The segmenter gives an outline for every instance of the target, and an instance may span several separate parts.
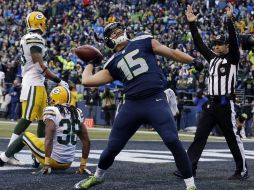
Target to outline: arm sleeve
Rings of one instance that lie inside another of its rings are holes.
[[[212,59],[214,55],[212,51],[205,45],[198,31],[196,24],[196,22],[190,22],[189,24],[191,32],[195,46],[197,49],[204,57],[209,63],[211,59]]]
[[[230,61],[234,64],[238,64],[240,57],[239,47],[236,33],[234,26],[234,25],[231,19],[228,18],[226,22],[229,35],[229,52],[230,56],[228,57],[233,61]]]
[[[42,53],[42,48],[38,46],[33,46],[31,47],[30,48],[30,52],[33,53]]]

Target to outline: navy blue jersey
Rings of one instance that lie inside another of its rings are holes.
[[[138,99],[150,96],[159,92],[163,92],[165,85],[165,78],[159,66],[158,66],[155,54],[153,53],[151,41],[152,41],[152,35],[141,35],[129,41],[126,47],[121,51],[114,54],[104,65],[104,69],[108,69],[110,73],[114,80],[118,80],[123,83],[124,91],[127,99]]]

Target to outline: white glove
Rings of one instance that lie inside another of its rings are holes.
[[[58,85],[66,87],[68,90],[69,88],[69,87],[68,83],[62,80],[61,80],[59,84],[58,82]]]

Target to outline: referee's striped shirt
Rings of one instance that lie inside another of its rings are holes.
[[[233,23],[229,18],[226,23],[228,31],[229,37],[229,53],[223,56],[218,56],[204,44],[201,37],[198,32],[197,25],[196,27],[196,22],[190,22],[190,27],[193,38],[194,44],[197,49],[204,57],[209,63],[208,90],[208,95],[230,95],[234,94],[235,90],[236,81],[237,77],[238,65],[240,57],[239,47],[235,30]]]
[[[225,95],[232,94],[235,92],[235,88],[237,76],[237,64],[230,64],[226,58],[215,57],[210,61],[209,65],[208,92],[209,95]]]

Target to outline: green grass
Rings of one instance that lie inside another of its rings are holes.
[[[110,131],[108,130],[104,130],[104,128],[101,129],[103,130],[95,130],[100,128],[96,127],[96,129],[88,129],[88,131],[90,139],[107,139],[109,136]],[[0,122],[0,138],[9,138],[11,135],[15,127],[15,123],[5,124],[7,123]],[[151,133],[151,134],[136,133],[132,139],[135,140],[160,140],[160,137],[156,134]],[[33,124],[28,127],[27,131],[29,131],[36,134],[36,130],[37,128],[36,124]],[[140,132],[142,132],[141,130]]]
[[[133,140],[161,140],[161,139],[158,134],[154,132],[150,132],[145,129],[141,129],[130,139]],[[98,126],[95,127],[97,128],[92,129],[88,129],[88,131],[90,139],[108,139],[110,131],[110,130],[105,129]],[[0,120],[0,138],[9,138],[11,135],[15,127],[16,123],[8,122],[10,123],[2,122]],[[190,134],[182,133],[180,133],[179,136],[182,141],[192,141],[194,136]],[[29,131],[35,134],[36,134],[37,125],[34,123],[28,127],[27,131]],[[208,141],[213,142],[220,141],[224,141],[224,138],[210,136],[208,140]]]

